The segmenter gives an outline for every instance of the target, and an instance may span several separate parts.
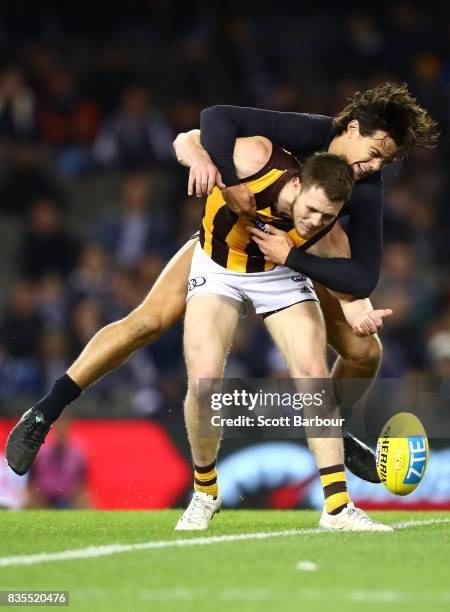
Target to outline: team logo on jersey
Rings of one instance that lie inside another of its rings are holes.
[[[193,289],[201,286],[205,284],[207,282],[206,281],[205,277],[195,277],[197,278],[193,278],[189,279],[188,284],[188,291],[192,291]]]
[[[298,274],[300,275],[297,275],[291,276],[291,280],[292,280],[295,282],[306,282],[307,278],[306,276],[302,275]]]
[[[259,219],[255,219],[254,223],[256,228],[264,232],[267,232],[266,227],[266,225],[263,221]]]

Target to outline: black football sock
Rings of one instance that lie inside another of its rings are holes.
[[[51,390],[40,400],[32,407],[41,411],[47,421],[52,422],[56,420],[61,414],[65,407],[79,397],[82,391],[74,381],[66,374],[57,380],[56,380]]]

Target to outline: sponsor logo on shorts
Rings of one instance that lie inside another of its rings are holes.
[[[307,277],[303,275],[293,275],[295,276],[291,276],[291,280],[292,280],[295,282],[305,282],[307,279]]]
[[[192,291],[192,290],[205,284],[207,282],[206,281],[205,277],[197,277],[189,279],[188,284],[188,291]]]
[[[300,293],[312,294],[312,289],[306,286],[300,288]]]

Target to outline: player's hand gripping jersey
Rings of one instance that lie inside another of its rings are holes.
[[[216,187],[206,201],[200,232],[200,243],[205,252],[218,264],[230,270],[250,273],[266,271],[274,268],[275,264],[264,260],[264,256],[246,229],[250,221],[234,213],[226,204],[219,189]],[[268,222],[275,227],[288,233],[296,247],[307,248],[311,242],[302,238],[295,229],[291,218],[278,214],[276,208],[277,197],[285,184],[300,173],[300,166],[297,159],[279,146],[274,145],[270,159],[259,172],[241,181],[247,185],[255,195],[257,206],[256,224]]]

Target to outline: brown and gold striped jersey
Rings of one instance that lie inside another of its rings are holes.
[[[250,273],[270,270],[274,268],[275,264],[265,261],[264,256],[246,229],[250,221],[235,214],[226,204],[219,189],[215,187],[212,193],[206,200],[200,232],[200,243],[205,252],[217,263],[230,270]],[[275,227],[287,232],[298,248],[307,242],[296,232],[291,217],[284,217],[277,214],[275,205],[282,187],[295,176],[299,176],[300,168],[298,160],[279,146],[274,144],[271,156],[265,166],[257,173],[241,181],[249,187],[255,195],[257,208],[257,219],[264,223],[268,222]]]

